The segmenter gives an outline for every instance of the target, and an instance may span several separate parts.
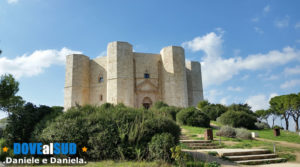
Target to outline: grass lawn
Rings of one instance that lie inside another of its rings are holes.
[[[284,141],[289,142],[296,143],[300,144],[300,137],[297,133],[293,132],[286,131],[282,130],[280,132],[280,136],[275,137],[273,134],[273,130],[271,129],[269,130],[252,130],[258,133],[260,138],[268,139],[271,140],[280,141]]]
[[[267,149],[273,151],[273,142],[254,140],[247,140],[239,139],[235,138],[221,137],[222,147],[225,148],[258,148]],[[300,143],[300,136],[292,132],[282,131],[281,132],[281,136],[279,137],[274,137],[273,132],[273,130],[248,130],[251,132],[253,131],[258,132],[260,137],[263,138],[276,141],[284,141],[289,142]],[[292,154],[295,152],[300,152],[299,148],[285,146],[276,144],[276,153],[281,157],[287,158],[289,160],[295,160],[295,155]],[[187,136],[192,139],[204,139],[202,138],[198,138],[199,134],[203,134],[206,128],[187,126],[180,126],[187,131],[185,131],[186,136]],[[216,132],[220,131],[217,129],[213,129],[215,143],[219,143],[220,136],[216,136]]]

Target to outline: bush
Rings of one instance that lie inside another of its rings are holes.
[[[233,138],[236,137],[236,133],[235,129],[229,126],[222,126],[220,130],[216,133],[217,136],[221,136]]]
[[[150,109],[151,111],[152,112],[160,115],[171,119],[175,121],[176,121],[176,116],[177,114],[181,109],[177,107],[171,106],[166,106],[158,108],[154,107]]]
[[[185,125],[201,127],[210,127],[210,120],[208,116],[204,113],[193,107],[191,107],[183,109],[177,114],[176,119],[180,124]]]
[[[149,150],[149,155],[150,159],[162,160],[168,162],[172,161],[171,160],[171,148],[175,146],[174,137],[169,133],[161,133],[163,134],[158,134],[152,137],[152,139],[148,146]]]
[[[276,125],[271,129],[279,129],[284,130],[284,128],[280,126]]]
[[[197,105],[198,108],[201,109],[202,109],[206,106],[210,105],[210,103],[206,100],[202,100],[204,101],[200,101]]]
[[[212,162],[206,163],[204,167],[220,167],[222,166],[218,163],[214,161],[215,162]]]
[[[205,162],[199,161],[189,161],[186,163],[186,167],[204,167],[205,166]]]
[[[34,142],[39,142],[39,140],[35,137],[38,137],[40,133],[41,134],[43,129],[44,129],[57,117],[62,114],[63,114],[63,108],[59,107],[55,107],[57,106],[51,108],[54,110],[49,114],[45,116],[36,124],[32,133],[31,134],[31,141]]]
[[[220,121],[220,123],[224,125],[228,125],[237,128],[241,128],[241,127],[249,129],[255,129],[255,123],[257,120],[257,118],[253,115],[246,113],[248,112],[240,111],[235,111],[231,110],[226,112],[219,117],[218,121]]]
[[[165,103],[161,101],[156,101],[158,102],[155,102],[152,108],[159,109],[164,107],[168,107],[168,104]]]
[[[224,113],[228,110],[227,109],[224,105],[220,104],[209,104],[211,105],[207,105],[200,110],[207,114],[210,119],[211,120],[215,120],[219,117]]]
[[[250,133],[247,129],[239,128],[234,130],[236,130],[236,137],[242,139],[252,139],[251,131]]]
[[[166,133],[172,135],[174,144],[179,143],[180,128],[173,120],[151,112],[147,110],[130,108],[123,105],[116,105],[116,106],[106,103],[99,107],[89,105],[74,107],[70,109],[53,120],[48,125],[36,139],[45,143],[56,142],[73,142],[77,144],[78,148],[85,146],[90,150],[86,153],[79,152],[77,156],[85,157],[89,160],[120,159],[144,159],[149,157],[147,150],[149,143],[155,135]]]
[[[258,130],[270,129],[270,125],[269,127],[268,123],[262,122],[256,122],[255,125]]]

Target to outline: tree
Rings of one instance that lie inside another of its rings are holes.
[[[34,105],[31,103],[26,103],[25,105],[14,111],[8,116],[9,123],[6,128],[5,131],[6,136],[4,137],[7,139],[11,142],[29,142],[30,140],[31,134],[34,129],[36,124],[41,120],[45,117],[43,116],[50,114],[50,113],[55,110],[47,106],[42,105],[38,107]]]
[[[275,110],[269,109],[266,111],[271,114],[270,115],[272,122],[272,126],[271,126],[273,129],[275,122],[275,121],[281,114]],[[281,120],[283,119],[282,115],[281,118],[280,116]]]
[[[300,93],[296,94],[292,94],[288,95],[288,101],[285,103],[288,103],[289,107],[288,107],[290,110],[290,114],[295,122],[295,130],[298,131],[299,131],[299,125],[300,109]]]
[[[270,110],[257,110],[255,113],[258,117],[260,120],[260,121],[265,120],[266,122],[267,123],[268,123],[268,119],[271,114]]]
[[[287,104],[288,100],[286,99],[288,99],[287,95],[282,95],[280,96],[276,96],[270,99],[272,100],[269,101],[270,105],[270,109],[272,113],[276,115],[280,115],[284,118],[286,126],[286,130],[290,129],[289,128],[289,122],[290,112],[289,108]]]
[[[246,103],[244,104],[232,104],[229,106],[228,107],[228,112],[229,110],[234,111],[242,111],[252,115],[255,115],[253,111],[252,111],[250,106]]]
[[[5,75],[7,74],[0,76],[0,110],[10,113],[17,109],[24,104],[24,102],[20,96],[16,96],[16,94],[19,90],[19,83],[15,80],[11,74]]]
[[[197,106],[199,108],[197,109],[201,109],[200,110],[204,108],[206,106],[211,104],[206,100],[202,100],[204,101],[200,101]]]

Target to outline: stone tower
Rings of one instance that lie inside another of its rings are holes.
[[[132,45],[126,42],[113,42],[108,44],[107,51],[107,102],[115,104],[119,103],[123,103],[128,106],[134,106],[134,98],[135,100],[134,91],[134,83],[133,58]]]
[[[115,104],[119,103],[123,103],[128,106],[135,107],[149,107],[157,101],[163,101],[167,104],[180,107],[195,106],[199,101],[203,100],[203,93],[201,71],[201,66],[199,62],[194,62],[186,61],[183,47],[171,46],[163,48],[159,54],[133,52],[132,45],[126,42],[115,41],[108,44],[107,49],[107,56],[91,59],[85,55],[79,54],[68,55],[66,61],[66,72],[64,106],[67,109],[77,104],[82,105],[86,104],[99,105],[107,102]]]
[[[174,106],[183,107],[187,107],[188,105],[187,83],[185,65],[185,56],[184,51],[182,47],[173,46],[169,46],[162,49],[160,53],[162,58],[163,69],[164,69],[162,73],[162,91],[163,89],[162,96],[162,100],[168,104]]]

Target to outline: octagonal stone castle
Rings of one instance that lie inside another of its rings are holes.
[[[120,103],[136,108],[143,107],[148,108],[157,101],[163,101],[169,105],[181,107],[196,106],[199,101],[203,100],[203,92],[201,72],[201,66],[199,62],[190,61],[186,61],[183,47],[173,46],[164,47],[159,54],[141,53],[133,52],[132,45],[126,42],[115,41],[108,44],[107,49],[107,56],[96,58],[91,60],[87,56],[80,54],[76,54],[68,55],[66,59],[66,76],[64,92],[64,104],[65,110],[77,104],[82,105],[87,104],[100,105],[107,102],[115,104]]]

